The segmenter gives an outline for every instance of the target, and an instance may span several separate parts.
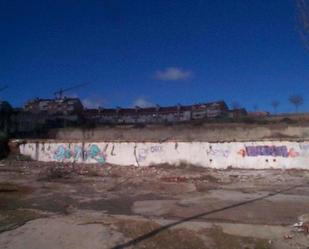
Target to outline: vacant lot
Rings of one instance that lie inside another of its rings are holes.
[[[309,221],[309,171],[251,170],[219,170],[199,168],[188,165],[177,167],[162,165],[158,167],[138,168],[130,167],[46,163],[18,160],[14,158],[0,162],[0,249],[18,249],[93,248],[165,248],[169,249],[216,248],[226,249],[253,248],[259,249],[266,248],[309,248],[309,237],[306,225]]]

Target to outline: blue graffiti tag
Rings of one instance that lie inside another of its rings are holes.
[[[74,160],[77,161],[81,158],[82,160],[83,158],[83,150],[81,146],[77,145],[75,145],[74,148]]]
[[[54,159],[58,161],[63,161],[71,158],[71,154],[70,150],[66,148],[62,145],[60,145],[57,149],[54,154]]]
[[[56,161],[62,162],[69,159],[74,159],[72,160],[77,161],[81,159],[83,161],[89,159],[93,159],[97,161],[97,162],[101,164],[105,163],[105,157],[103,153],[97,144],[92,144],[88,150],[84,150],[82,146],[78,145],[74,145],[74,149],[67,148],[66,146],[62,145],[58,146],[54,153],[54,156],[53,156]]]
[[[288,157],[289,155],[288,150],[286,146],[247,146],[245,147],[246,153],[247,154],[245,155],[254,157],[259,156],[275,156]]]
[[[98,146],[99,145],[93,144],[92,144],[87,152],[88,157],[95,160],[99,163],[101,164],[105,163],[105,159],[103,155],[103,154]]]

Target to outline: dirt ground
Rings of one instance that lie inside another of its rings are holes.
[[[129,248],[204,249],[221,248],[236,249],[245,248],[266,249],[309,248],[309,171],[291,170],[246,170],[232,169],[224,170],[206,169],[187,165],[175,166],[163,165],[152,167],[131,167],[45,163],[22,160],[18,158],[11,158],[0,162],[0,249],[80,249]]]

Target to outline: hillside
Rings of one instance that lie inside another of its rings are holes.
[[[271,124],[255,124],[233,123],[228,124],[202,124],[196,125],[190,124],[182,124],[167,126],[150,125],[137,128],[133,126],[119,126],[111,127],[107,126],[94,128],[71,128],[53,129],[44,135],[44,138],[52,139],[67,140],[110,141],[153,141],[157,142],[172,141],[206,141],[213,142],[240,141],[263,140],[309,140],[309,124],[285,124],[281,123]]]

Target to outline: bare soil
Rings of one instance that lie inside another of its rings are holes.
[[[293,170],[241,170],[237,169],[221,170],[200,168],[189,165],[174,166],[162,165],[155,167],[124,167],[109,165],[102,166],[35,162],[11,158],[0,162],[0,248],[12,249],[99,248],[151,248],[184,249],[199,248],[203,249],[222,248],[279,248],[309,248],[309,236],[303,227],[292,227],[301,217],[305,227],[304,217],[309,217],[309,171]]]

